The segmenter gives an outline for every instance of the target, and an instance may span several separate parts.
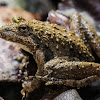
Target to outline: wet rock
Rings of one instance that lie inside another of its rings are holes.
[[[14,61],[13,57],[18,54],[16,53],[19,53],[19,47],[14,44],[13,44],[10,42],[6,41],[2,39],[0,39],[0,81],[17,81],[18,68],[20,67],[20,63],[18,63],[15,59]]]
[[[47,22],[48,20],[49,22],[57,24],[66,28],[69,29],[69,19],[70,21],[69,17],[63,14],[62,14],[59,12],[51,10],[48,14]]]
[[[52,100],[82,100],[82,99],[79,95],[75,89],[71,89],[73,90],[69,90],[62,93]]]

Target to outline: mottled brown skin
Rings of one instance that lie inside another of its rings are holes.
[[[37,64],[38,69],[34,78],[33,81],[28,83],[26,81],[23,85],[23,87],[25,91],[30,92],[38,88],[41,83],[41,81],[45,81],[46,85],[50,85],[54,84],[70,86],[79,88],[80,87],[85,86],[98,79],[99,78],[100,68],[100,64],[96,63],[93,63],[94,59],[88,48],[85,44],[82,38],[79,37],[75,35],[78,30],[79,32],[81,28],[76,27],[73,25],[77,25],[81,22],[75,23],[72,22],[76,20],[72,17],[71,30],[73,31],[69,31],[62,27],[55,24],[51,24],[48,22],[43,22],[35,20],[27,21],[26,20],[22,18],[18,18],[18,20],[13,19],[12,22],[7,25],[2,27],[0,30],[0,37],[4,39],[21,45],[21,48],[27,51],[32,54]],[[82,23],[86,21],[82,18],[81,23],[83,25],[84,33],[88,34],[93,33],[91,34],[96,34],[93,28],[91,28],[92,26],[87,23]],[[93,37],[96,39],[91,38],[89,34],[88,38],[90,39],[89,43],[95,52],[95,48],[97,48],[97,49],[96,53],[99,58],[100,46],[98,45],[92,45],[92,40],[97,40],[94,44],[100,44],[98,41],[97,36]],[[85,24],[89,27],[87,27],[89,31],[89,33],[87,30]],[[81,16],[77,14],[73,16]]]

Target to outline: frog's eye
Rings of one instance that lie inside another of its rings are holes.
[[[22,25],[18,27],[19,33],[17,34],[24,36],[30,35],[29,34],[31,30],[32,29],[28,26],[26,25]]]
[[[29,27],[26,25],[21,25],[18,29],[20,32],[24,33],[29,31]]]

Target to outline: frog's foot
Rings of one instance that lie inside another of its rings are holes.
[[[23,90],[22,88],[21,93],[23,96],[24,98],[26,96],[27,98],[28,93],[32,91],[33,91],[31,87],[31,82],[25,82],[22,84]]]
[[[31,86],[32,82],[33,76],[28,76],[30,77],[25,77],[25,79],[22,84],[23,89],[21,91],[22,96],[23,94],[23,97],[27,96],[28,93],[32,91],[33,91]]]
[[[96,75],[93,76],[92,76],[79,80],[67,79],[69,80],[56,79],[50,80],[52,81],[48,81],[44,84],[47,85],[55,85],[53,84],[60,85],[64,85],[72,87],[77,87],[78,90],[81,86],[82,87],[86,86],[90,84],[100,78]]]
[[[27,80],[24,81],[22,85],[23,89],[21,92],[21,93],[24,97],[26,95],[27,97],[28,93],[29,93],[33,91],[39,87],[41,83],[41,80],[36,79],[38,78],[33,78],[33,76],[30,76],[25,78]]]

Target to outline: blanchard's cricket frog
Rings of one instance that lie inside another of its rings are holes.
[[[95,60],[91,52],[93,50],[98,57],[99,59],[100,57],[100,41],[93,27],[89,24],[78,14],[74,14],[73,16],[72,14],[72,18],[70,26],[70,30],[67,30],[63,27],[59,26],[55,24],[51,24],[48,22],[44,22],[35,20],[27,21],[25,19],[21,18],[13,19],[13,21],[7,25],[2,27],[0,30],[0,37],[6,40],[14,42],[20,45],[22,49],[32,54],[37,64],[38,69],[32,81],[28,82],[29,81],[25,81],[23,84],[24,91],[28,92],[32,91],[37,88],[38,88],[41,83],[41,81],[45,81],[47,86],[48,85],[53,85],[53,84],[70,86],[79,88],[80,87],[85,86],[98,79],[99,78],[100,70],[100,64],[92,62],[95,61]]]

